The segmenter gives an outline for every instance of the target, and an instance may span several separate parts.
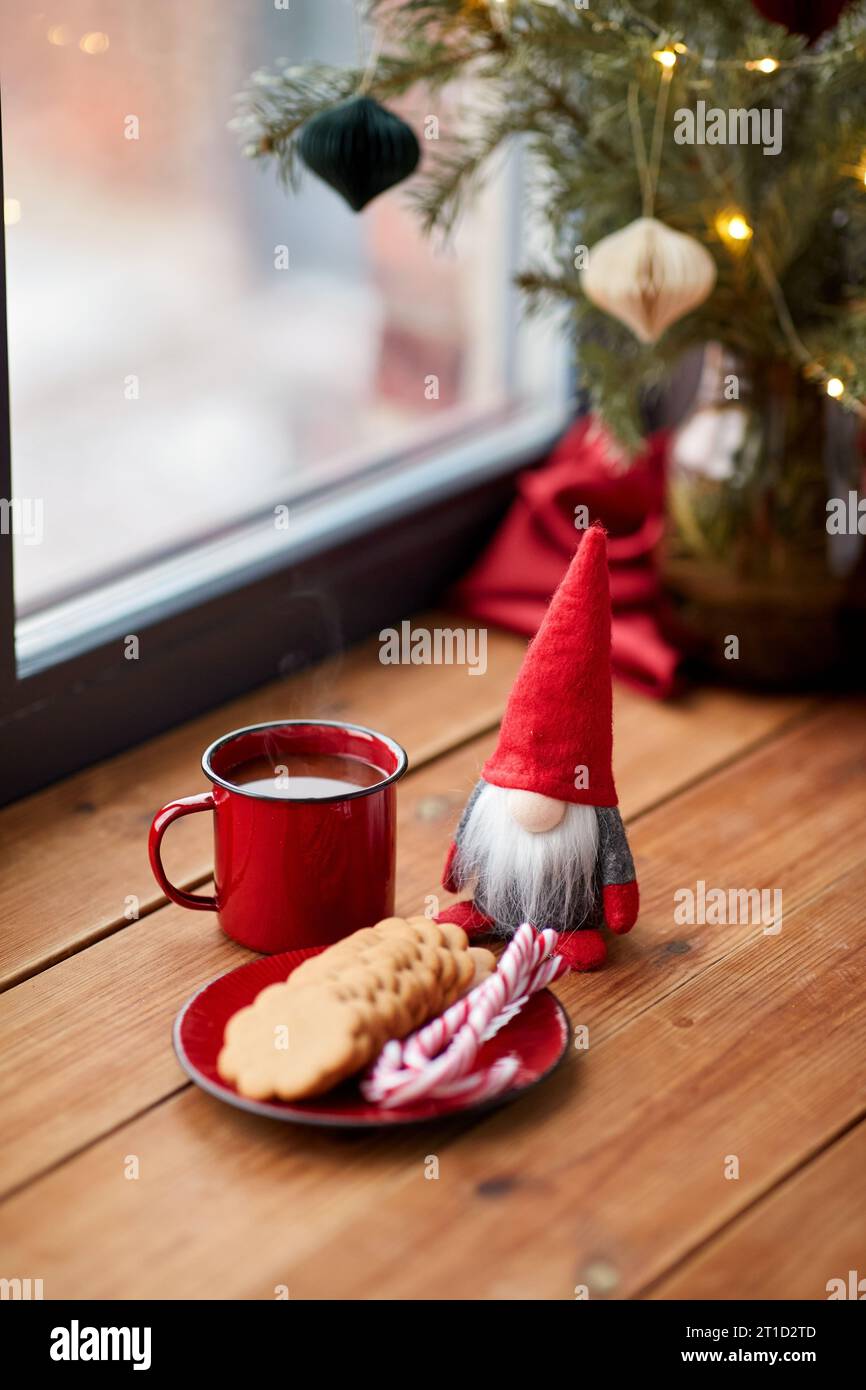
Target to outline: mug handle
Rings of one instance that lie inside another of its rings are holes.
[[[172,822],[191,813],[214,809],[214,797],[211,790],[170,802],[159,810],[153,820],[149,835],[149,854],[151,866],[156,880],[169,899],[181,906],[198,910],[218,910],[216,896],[190,893],[176,887],[168,880],[161,859],[161,844],[165,831]]]

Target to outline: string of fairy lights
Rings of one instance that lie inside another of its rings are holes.
[[[731,254],[741,255],[750,250],[755,267],[772,301],[781,330],[792,353],[808,378],[821,384],[829,397],[840,402],[866,420],[866,404],[847,392],[845,382],[814,357],[798,334],[781,286],[766,254],[755,239],[755,232],[741,208],[728,205],[719,212],[714,221],[715,230]],[[654,37],[658,45],[650,50],[650,57],[662,69],[662,85],[657,113],[666,111],[666,89],[679,62],[684,60],[708,70],[740,70],[767,77],[790,70],[816,70],[829,62],[860,52],[866,57],[863,40],[852,39],[830,52],[804,52],[784,59],[767,52],[751,57],[719,58],[698,52],[679,40],[670,42],[661,27],[627,0],[621,0],[621,6],[633,20]],[[600,15],[580,0],[532,0],[536,5],[573,10],[595,31],[623,32],[625,26],[620,21]],[[508,24],[514,0],[483,0],[497,28]],[[866,187],[866,162],[853,172]],[[645,185],[644,204],[653,201]]]
[[[797,332],[778,279],[761,247],[753,246],[753,258],[757,271],[767,290],[774,305],[781,329],[792,352],[807,375],[822,384],[828,396],[836,401],[847,396],[844,380],[831,372],[811,354]],[[727,207],[717,215],[714,225],[723,243],[736,254],[745,250],[753,240],[754,230],[741,210]],[[782,61],[768,54],[758,59],[725,61],[724,66],[736,66],[747,71],[770,75],[785,67],[800,67],[819,62],[824,55],[804,55],[789,61]],[[680,58],[690,54],[685,44],[677,43],[652,51],[651,57],[662,69],[663,77],[669,80]],[[866,419],[866,404],[849,395],[844,403],[862,418]],[[860,176],[866,184],[866,173]]]

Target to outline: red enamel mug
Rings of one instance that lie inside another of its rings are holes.
[[[171,900],[184,907],[217,912],[224,932],[240,943],[264,954],[328,944],[393,914],[396,846],[396,783],[409,766],[405,750],[391,738],[363,727],[332,721],[292,720],[250,726],[220,737],[204,753],[201,764],[213,790],[169,802],[154,816],[149,839],[150,862],[158,884]],[[276,767],[284,757],[327,754],[359,760],[380,775],[373,783],[331,796],[301,799],[283,799],[232,782],[232,773],[250,760],[265,756]],[[170,884],[161,861],[161,842],[168,825],[181,817],[204,810],[214,812],[214,896],[187,892]]]

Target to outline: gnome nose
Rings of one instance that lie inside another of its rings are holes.
[[[526,790],[509,790],[507,797],[507,806],[512,819],[525,830],[531,833],[541,833],[551,830],[561,822],[567,803],[541,794]]]

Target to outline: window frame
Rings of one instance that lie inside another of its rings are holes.
[[[243,536],[212,542],[210,560],[185,587],[170,587],[165,566],[195,565],[208,546],[195,547],[119,582],[138,586],[135,604],[75,630],[73,606],[60,605],[60,621],[17,659],[13,571],[13,534],[0,531],[0,804],[4,804],[156,734],[261,684],[320,660],[436,601],[487,539],[512,495],[515,473],[543,456],[571,418],[568,373],[563,352],[554,404],[526,409],[515,407],[483,429],[433,448],[417,459],[386,459],[361,475],[325,489],[312,488],[297,504],[300,524],[278,548],[266,533],[267,508],[249,524],[257,531],[243,554]],[[6,296],[5,227],[0,221],[0,498],[13,499]],[[138,660],[124,659],[124,637],[133,633],[140,639]],[[0,98],[0,185],[3,189],[2,102]]]

